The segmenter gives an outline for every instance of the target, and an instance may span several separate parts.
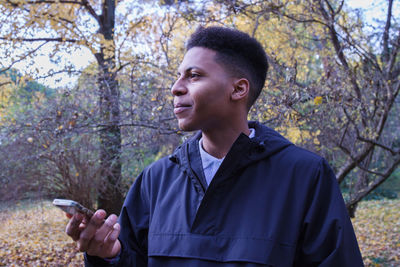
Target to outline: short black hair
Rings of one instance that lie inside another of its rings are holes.
[[[241,31],[224,27],[215,26],[207,27],[207,28],[200,26],[191,36],[186,45],[186,49],[188,50],[194,47],[202,47],[210,49],[216,52],[216,61],[220,63],[229,71],[233,74],[248,79],[250,85],[249,100],[247,106],[249,110],[258,97],[264,85],[268,68],[268,62],[266,54],[261,44],[256,39]]]

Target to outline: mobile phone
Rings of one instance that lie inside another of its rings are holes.
[[[93,215],[95,213],[91,210],[85,207],[79,203],[75,201],[66,199],[54,199],[52,204],[58,207],[67,213],[73,215],[77,213],[80,213],[87,216],[89,218],[91,218]]]

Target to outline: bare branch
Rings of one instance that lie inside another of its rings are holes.
[[[385,28],[383,34],[383,53],[382,57],[384,62],[387,62],[389,59],[389,33],[391,25],[392,12],[393,0],[389,0],[388,7],[387,17],[386,22]]]
[[[100,26],[101,20],[99,15],[97,15],[97,14],[93,8],[87,0],[82,0],[82,4],[85,8],[91,15],[92,17],[96,19],[96,20],[99,24]]]
[[[278,10],[279,9],[275,10],[270,11],[275,14],[279,14],[287,18],[296,22],[303,23],[313,23],[322,24],[320,25],[328,26],[325,22],[318,20],[314,18],[304,19],[306,18],[299,18],[287,13],[280,11]]]
[[[338,183],[341,183],[344,179],[355,167],[359,165],[359,163],[365,159],[372,150],[374,147],[374,145],[367,143],[363,148],[358,154],[358,155],[353,158],[348,159],[341,169],[338,171],[337,176]]]
[[[394,66],[397,59],[397,55],[400,47],[400,28],[398,34],[398,35],[394,44],[393,43],[392,53],[391,53],[389,61],[387,65],[387,70],[386,68],[387,73],[390,73],[393,69]],[[396,75],[395,73],[394,77]]]
[[[347,71],[348,69],[349,71],[349,66],[345,56],[343,52],[343,48],[339,40],[337,31],[335,30],[335,26],[333,22],[334,20],[334,14],[329,15],[329,14],[324,8],[321,1],[320,4],[320,11],[322,15],[327,22],[326,24],[325,22],[325,26],[327,26],[330,34],[332,43],[334,47],[338,57],[340,61]]]
[[[42,79],[43,79],[54,76],[54,75],[66,73],[69,74],[81,74],[82,72],[83,71],[74,70],[70,70],[66,69],[68,70],[62,70],[48,73],[48,74],[36,77],[34,78],[39,80]]]
[[[3,85],[11,84],[11,81],[6,82],[0,83],[0,87],[5,86]]]
[[[350,122],[349,120],[346,124],[345,130],[344,131],[340,139],[339,146],[342,146],[344,139],[347,133],[348,127],[349,129]]]
[[[0,73],[2,73],[12,68],[15,64],[24,60],[31,55],[37,51],[47,43],[45,43],[38,45],[36,48],[21,56],[20,57],[20,58],[12,62],[11,63],[10,65],[2,69],[0,69]],[[1,40],[1,36],[0,38]]]
[[[387,168],[385,172],[379,174],[380,178],[375,180],[375,181],[366,188],[356,193],[354,198],[350,199],[351,200],[346,203],[347,208],[355,204],[360,201],[360,200],[371,192],[384,182],[394,171],[400,164],[400,156],[391,166]]]
[[[259,20],[262,15],[262,13],[261,13],[257,15],[255,22],[254,28],[253,28],[251,36],[254,38],[257,30],[259,26]]]
[[[324,1],[328,7],[329,9],[329,13],[330,11],[332,22],[334,19],[334,15],[335,17],[336,13],[333,8],[329,1],[325,0]],[[320,1],[321,6],[322,6],[322,2]]]
[[[31,4],[29,5],[38,4],[55,4],[59,3],[68,4],[75,4],[82,5],[82,2],[78,1],[66,0],[55,1],[47,0],[40,0],[36,1],[28,1],[23,4]]]
[[[357,137],[358,140],[372,144],[382,148],[383,149],[389,151],[393,156],[397,154],[400,154],[400,150],[396,151],[391,148],[384,145],[380,143],[375,141],[375,140],[368,139],[360,136]]]
[[[359,163],[357,167],[363,171],[364,171],[370,174],[383,177],[384,175],[384,173],[373,171],[369,169],[364,167],[360,164]]]
[[[10,38],[0,37],[0,40],[14,41],[25,42],[42,42],[40,41],[49,42],[66,42],[75,43],[79,42],[79,40],[73,39],[67,39],[63,37],[55,38]]]
[[[339,14],[342,10],[344,4],[344,0],[342,0],[338,8],[335,13],[335,15]]]

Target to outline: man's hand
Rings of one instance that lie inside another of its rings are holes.
[[[82,252],[86,252],[88,255],[101,257],[102,258],[111,258],[117,256],[122,248],[118,238],[120,231],[120,226],[117,222],[117,216],[113,214],[111,215],[105,220],[106,216],[106,212],[103,210],[97,210],[89,221],[87,219],[84,215],[77,213],[71,218],[66,228],[66,232],[73,240],[77,242],[78,249]]]

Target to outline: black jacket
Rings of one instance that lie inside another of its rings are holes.
[[[324,159],[310,152],[297,147],[272,130],[257,123],[251,123],[250,127],[255,128],[256,137],[252,139],[243,134],[236,140],[213,179],[208,188],[205,182],[198,146],[199,133],[177,148],[174,154],[158,161],[147,167],[137,179],[127,195],[120,217],[122,229],[119,237],[123,247],[117,266],[187,266],[191,267],[214,266],[314,266],[351,267],[363,266],[362,260],[353,229],[348,215],[334,174]],[[98,258],[87,257],[87,266],[110,266]]]

